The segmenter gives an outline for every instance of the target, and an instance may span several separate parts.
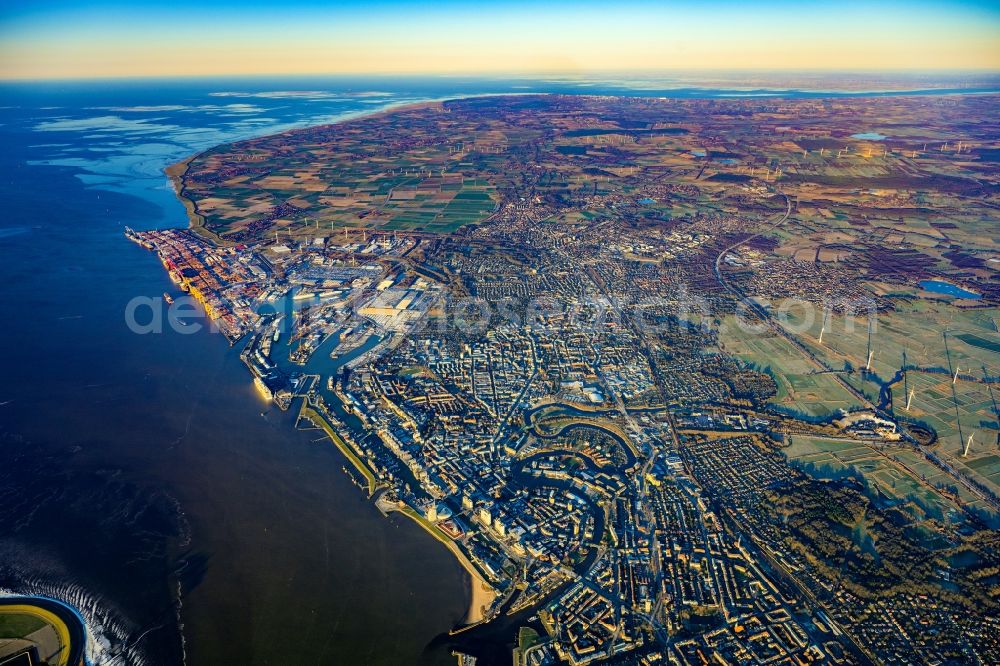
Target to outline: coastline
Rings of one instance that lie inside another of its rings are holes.
[[[299,419],[303,418],[320,427],[327,435],[336,447],[364,477],[368,486],[368,498],[372,497],[380,487],[373,473],[358,455],[353,451],[327,419],[312,407],[307,405],[304,398],[299,413]]]
[[[427,533],[446,547],[470,576],[469,595],[469,605],[461,629],[480,623],[486,619],[485,611],[499,595],[472,562],[452,539],[422,517],[413,509],[404,503],[387,501],[379,492],[384,486],[379,485],[375,476],[322,415],[303,401],[299,416],[308,420],[321,427],[336,447],[365,478],[368,484],[368,499],[378,494],[375,503],[376,507],[386,516],[390,513],[400,513],[411,519]]]
[[[497,597],[498,593],[494,589],[455,542],[442,533],[437,527],[429,523],[408,505],[402,503],[383,501],[380,497],[378,505],[386,514],[393,512],[403,514],[415,522],[436,540],[444,544],[470,576],[470,594],[469,607],[462,627],[456,627],[453,631],[466,629],[470,626],[478,624],[487,619],[485,611]]]
[[[428,523],[409,506],[385,503],[379,498],[376,505],[386,513],[393,511],[407,516],[448,549],[469,576],[469,606],[461,627],[454,627],[452,631],[464,630],[487,620],[485,611],[499,595],[477,568],[454,542],[434,526]],[[164,168],[176,195],[184,207],[189,223],[188,230],[215,246],[228,247],[233,245],[207,228],[204,217],[197,212],[195,204],[184,192],[183,178],[192,162],[207,151],[202,151]],[[338,449],[365,478],[368,485],[368,498],[374,497],[380,487],[371,471],[350,449],[331,425],[317,412],[303,403],[299,416],[317,422]],[[271,134],[264,134],[259,136],[280,136],[308,129],[341,125],[395,113],[426,108],[443,108],[443,102],[454,98],[447,98],[391,105],[380,110],[353,115],[334,122],[293,128]]]
[[[88,474],[111,469],[113,483],[145,484],[156,501],[163,497],[166,518],[177,515],[179,528],[169,527],[166,556],[132,570],[132,543],[108,539],[62,510],[36,515],[37,545],[88,542],[87,549],[68,550],[56,570],[61,588],[92,595],[139,625],[156,627],[138,646],[150,645],[150,661],[173,664],[175,633],[190,642],[192,662],[226,663],[227,659],[250,665],[254,659],[280,663],[298,657],[320,661],[312,647],[397,654],[444,654],[448,649],[509,642],[519,623],[537,613],[530,593],[494,601],[499,616],[452,637],[445,633],[474,609],[475,579],[470,583],[448,555],[399,518],[375,515],[354,486],[367,490],[366,481],[329,446],[321,431],[297,432],[290,428],[294,415],[260,404],[236,348],[228,348],[210,334],[137,336],[121,327],[120,304],[136,295],[177,294],[164,272],[119,239],[114,224],[173,226],[178,236],[201,239],[183,218],[163,180],[167,163],[177,163],[186,192],[216,231],[227,237],[194,176],[205,159],[213,159],[224,146],[179,163],[203,144],[144,165],[151,175],[123,174],[122,187],[138,197],[122,199],[100,185],[41,164],[64,149],[36,148],[37,134],[28,126],[23,141],[26,167],[11,175],[13,185],[35,181],[48,185],[12,201],[12,217],[26,232],[3,240],[19,261],[10,265],[11,304],[29,310],[43,300],[42,315],[16,327],[4,389],[15,397],[3,411],[15,431],[67,455],[23,467],[25,483],[73,474],[72,496],[116,499],[132,496],[109,492]],[[350,122],[322,133],[338,137],[378,125],[410,125],[409,119],[425,113],[444,123],[455,106],[446,102],[444,110],[387,112],[366,122]],[[468,533],[455,543],[481,570],[506,585],[506,571],[495,569]],[[321,387],[321,393],[344,421],[333,429],[345,438],[362,430]],[[91,117],[93,100],[79,96],[76,109],[62,108],[50,113]],[[99,153],[87,171],[112,179],[119,161],[102,166]],[[229,122],[178,111],[184,126]],[[377,456],[360,455],[367,464],[380,466],[393,458],[376,445]],[[79,209],[78,217],[50,212],[45,200]],[[288,335],[273,342],[275,360],[285,362]],[[123,155],[141,156],[145,149],[122,140]],[[325,658],[350,663],[367,663],[352,652],[348,659],[332,652]],[[162,594],[163,571],[176,583],[168,595]],[[37,251],[45,251],[50,270],[38,270]],[[119,531],[113,516],[96,516],[105,527]],[[23,561],[51,564],[23,548]],[[434,517],[406,494],[419,517]],[[86,610],[95,606],[75,596],[64,595]],[[173,620],[168,615],[168,596],[178,601]],[[555,626],[545,613],[531,625]],[[267,237],[255,249],[270,258]],[[455,511],[472,533],[467,511]],[[411,254],[418,262],[429,241]],[[191,132],[197,142],[216,135]],[[135,433],[143,433],[143,447],[135,446]],[[113,420],[101,416],[108,407],[116,412]],[[183,548],[178,548],[173,532],[183,535]],[[432,653],[423,639],[435,635]],[[589,415],[589,404],[571,404]],[[444,501],[458,509],[458,496]],[[341,121],[333,115],[315,124]],[[286,139],[298,144],[304,133]],[[97,502],[79,503],[83,511]]]
[[[385,115],[419,109],[436,107],[443,108],[443,102],[455,99],[462,99],[469,96],[456,96],[430,100],[392,104],[378,110],[345,114],[342,119],[331,122],[290,128],[282,131],[251,136],[217,145],[189,156],[164,168],[164,172],[172,184],[176,197],[180,200],[185,209],[189,224],[188,229],[203,239],[221,247],[229,247],[233,244],[214,233],[207,227],[203,216],[197,212],[194,201],[187,197],[184,190],[183,178],[193,161],[208,151],[223,145],[233,145],[247,140],[286,135],[305,130],[343,125],[356,121],[379,117]]]
[[[195,234],[213,244],[224,247],[232,245],[205,227],[204,217],[197,212],[194,202],[184,194],[183,177],[186,173],[192,161],[203,153],[197,153],[186,158],[179,162],[167,166],[164,170],[173,187],[175,195],[184,207],[189,223],[188,228]]]
[[[189,229],[200,237],[222,247],[231,247],[233,243],[222,238],[207,228],[204,217],[197,212],[194,203],[184,194],[183,177],[193,161],[210,150],[226,145],[233,145],[250,140],[286,135],[301,131],[325,127],[332,127],[391,114],[426,108],[438,107],[442,111],[444,102],[482,97],[513,97],[525,95],[551,95],[557,93],[541,92],[505,92],[501,93],[459,94],[425,100],[391,103],[380,109],[345,113],[340,119],[329,122],[302,125],[275,132],[249,135],[239,139],[222,143],[200,151],[165,167],[164,171],[171,182],[176,196],[183,203],[189,222]]]

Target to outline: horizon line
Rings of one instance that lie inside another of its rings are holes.
[[[583,70],[527,70],[429,71],[425,72],[399,71],[262,72],[258,73],[226,72],[199,74],[182,73],[170,74],[159,73],[143,74],[100,74],[81,76],[54,75],[50,76],[0,77],[0,83],[84,82],[158,80],[207,80],[224,78],[241,79],[270,78],[411,78],[434,78],[535,79],[542,77],[586,78],[598,75],[626,75],[736,73],[822,75],[880,74],[889,75],[926,75],[955,76],[959,75],[1000,76],[1000,68],[991,66],[978,67],[930,68],[921,67],[905,68],[889,67],[885,68],[789,67],[694,67],[618,68]]]

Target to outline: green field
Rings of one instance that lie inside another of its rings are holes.
[[[790,438],[792,443],[783,450],[789,460],[803,464],[820,478],[835,478],[850,470],[861,473],[872,488],[893,502],[908,504],[911,515],[919,521],[927,517],[956,520],[961,519],[952,501],[929,486],[946,485],[948,477],[918,454],[903,448],[889,450],[886,456],[857,441],[796,435]],[[927,477],[925,483],[920,480],[921,475]]]
[[[732,315],[723,321],[720,331],[720,342],[724,345],[725,351],[771,373],[778,387],[778,394],[771,400],[774,404],[815,417],[827,417],[839,410],[859,406],[855,398],[829,374],[815,374],[815,368],[798,349],[782,337],[770,331],[758,334],[741,328]]]
[[[969,333],[958,333],[953,336],[966,344],[974,347],[995,353],[1000,354],[1000,341],[992,340]]]
[[[370,134],[383,130],[380,119],[364,118],[343,123],[334,131],[320,126],[217,147],[193,158],[182,176],[184,199],[194,203],[208,230],[231,242],[273,238],[276,232],[293,238],[338,237],[344,228],[450,234],[464,225],[479,223],[493,212],[498,198],[493,181],[478,174],[496,172],[507,156],[499,152],[455,150],[464,140],[481,138],[500,145],[508,141],[501,132],[480,137],[481,127],[457,121],[451,133],[446,126],[449,119],[426,115],[401,113],[393,120],[416,119],[410,143],[405,142],[387,152]],[[241,161],[240,156],[253,154],[253,161]],[[453,141],[441,141],[448,134]]]
[[[978,452],[992,441],[994,450],[998,423],[990,387],[983,383],[960,379],[953,384],[950,375],[912,371],[906,373],[906,385],[913,393],[910,409],[906,410],[907,396],[903,381],[893,385],[893,401],[896,413],[903,417],[925,422],[935,429],[943,446],[959,446],[959,430],[963,433],[962,445],[971,433],[974,437],[973,452]],[[993,393],[998,393],[995,387]]]
[[[0,638],[22,638],[47,625],[44,621],[37,617],[23,613],[12,613],[0,612]]]
[[[892,377],[903,365],[904,354],[907,365],[926,368],[950,368],[945,348],[944,332],[949,331],[947,343],[952,365],[982,377],[984,367],[991,376],[1000,375],[1000,337],[994,325],[995,310],[989,309],[961,309],[944,303],[915,300],[908,303],[897,303],[895,312],[879,312],[872,326],[873,371],[884,380]],[[812,324],[805,329],[809,316],[793,309],[788,316],[788,323],[798,331],[805,328],[798,336],[800,340],[833,367],[841,367],[847,361],[857,368],[864,367],[867,360],[869,333],[869,321],[866,313],[849,316],[832,312],[827,318],[822,344],[817,341],[824,322],[820,312],[812,313]]]
[[[919,452],[903,449],[893,455],[929,483],[935,486],[943,486],[947,487],[956,493],[964,504],[983,512],[991,512],[989,506],[961,484],[957,484],[953,478],[925,458]]]

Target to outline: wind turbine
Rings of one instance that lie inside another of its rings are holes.
[[[872,339],[873,319],[869,317],[868,328],[868,356],[866,366],[866,371],[871,371],[871,365],[874,355],[874,349],[872,343]]]
[[[973,441],[974,433],[969,435],[963,450],[962,457],[967,457],[970,448]]]

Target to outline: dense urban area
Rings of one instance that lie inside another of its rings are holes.
[[[696,100],[518,95],[416,105],[373,116],[215,147],[168,170],[193,222],[189,230],[128,231],[129,238],[158,253],[175,284],[167,319],[194,327],[202,311],[240,350],[262,398],[299,414],[299,427],[323,429],[344,457],[345,470],[383,511],[406,514],[450,550],[470,573],[470,616],[450,637],[459,664],[575,664],[1000,664],[1000,419],[995,396],[1000,375],[998,208],[1000,130],[995,96]]]

